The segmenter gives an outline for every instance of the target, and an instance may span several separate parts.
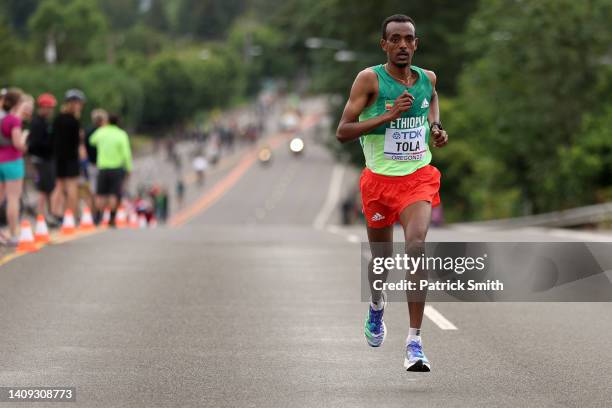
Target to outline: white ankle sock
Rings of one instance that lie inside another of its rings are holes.
[[[421,342],[421,338],[420,333],[421,332],[420,328],[414,328],[410,327],[409,330],[408,335],[406,339],[406,344],[407,344],[414,340],[415,341]]]

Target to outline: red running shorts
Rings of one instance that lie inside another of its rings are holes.
[[[399,220],[399,215],[405,208],[418,201],[426,201],[431,203],[432,207],[440,206],[440,198],[439,193],[441,173],[437,168],[431,165],[427,165],[410,174],[403,176],[387,176],[374,173],[366,167],[363,171],[360,180],[360,187],[362,199],[363,211],[369,227],[376,228],[381,228],[392,225]]]

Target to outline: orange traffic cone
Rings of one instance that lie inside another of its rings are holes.
[[[90,231],[95,230],[95,226],[94,224],[92,215],[90,209],[86,205],[83,209],[79,227],[80,230],[85,231]]]
[[[39,251],[35,243],[30,222],[27,220],[23,220],[21,224],[20,232],[20,236],[17,248],[17,252],[32,252]]]
[[[127,225],[127,217],[124,206],[120,206],[117,211],[115,219],[115,224],[116,228],[120,228],[118,229],[125,228]]]
[[[67,209],[64,214],[63,223],[60,232],[63,235],[70,235],[74,233],[75,231],[75,220],[74,215],[71,209]]]
[[[137,211],[132,210],[129,215],[129,227],[134,229],[139,228],[138,215],[136,212]]]
[[[104,210],[101,222],[101,227],[108,227],[108,224],[109,226],[111,215],[110,210],[108,207],[104,209]]]
[[[47,224],[45,219],[43,215],[39,214],[36,221],[34,238],[36,243],[48,243],[50,239]]]
[[[144,214],[140,214],[139,219],[138,217],[139,228],[143,229],[146,228],[147,228],[147,220],[145,215]]]

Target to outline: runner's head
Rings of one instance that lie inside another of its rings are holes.
[[[381,47],[386,52],[387,56],[388,62],[401,68],[411,65],[413,56],[418,44],[418,40],[416,36],[415,25],[414,21],[410,17],[401,14],[397,14],[386,18],[383,22],[382,27]]]
[[[95,109],[91,112],[91,118],[92,122],[96,127],[100,127],[106,125],[108,122],[108,114],[104,109],[99,108]]]

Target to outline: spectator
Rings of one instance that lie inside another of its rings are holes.
[[[54,146],[50,126],[50,120],[57,102],[54,96],[48,93],[43,93],[37,99],[37,103],[38,109],[32,120],[30,128],[30,134],[28,138],[28,152],[31,156],[36,173],[35,178],[35,186],[39,193],[39,197],[37,209],[38,213],[43,215],[48,218],[47,222],[52,226],[57,226],[58,222],[59,209],[55,208],[52,204],[58,200],[51,200],[52,194],[55,190],[56,179],[55,174],[56,172],[54,158]]]
[[[98,173],[96,199],[97,219],[106,206],[111,206],[111,225],[113,224],[117,206],[121,199],[124,182],[132,168],[132,159],[129,139],[127,133],[119,127],[119,118],[115,115],[109,115],[109,124],[101,127],[93,133],[90,139],[90,143],[97,148],[97,163]]]
[[[6,112],[3,107],[4,99],[4,98],[8,91],[6,88],[2,88],[1,90],[0,88],[0,122],[6,116]]]
[[[3,109],[7,113],[0,123],[0,136],[13,142],[8,146],[0,146],[0,202],[6,197],[6,215],[10,236],[0,237],[5,245],[16,246],[18,242],[17,229],[19,218],[20,202],[25,172],[23,154],[26,150],[27,131],[22,129],[22,122],[31,118],[33,107],[33,100],[31,96],[25,95],[16,90],[10,90],[3,99]]]
[[[7,114],[8,112],[3,107],[5,95],[10,91],[6,88],[2,88],[0,91],[0,123]],[[12,146],[12,141],[3,137],[0,137],[0,146]],[[14,89],[14,91],[18,92],[22,92],[20,90],[16,89]]]
[[[103,109],[97,108],[99,109],[94,109],[91,113],[91,117],[92,125],[86,130],[85,137],[85,145],[87,154],[88,162],[95,166],[97,162],[97,151],[96,146],[92,145],[90,141],[93,134],[97,129],[108,124],[108,113]]]
[[[177,201],[179,208],[182,208],[184,202],[185,190],[185,184],[182,179],[183,178],[178,178],[176,184],[176,189]]]
[[[96,191],[97,170],[96,166],[97,160],[97,148],[91,144],[90,139],[94,132],[99,128],[108,124],[108,113],[104,109],[96,108],[91,113],[91,117],[92,125],[87,128],[85,132],[85,141],[86,159],[81,162],[81,174],[83,179],[81,196],[92,197],[92,192]]]
[[[208,162],[200,150],[196,156],[193,161],[192,165],[197,177],[197,182],[200,187],[204,185],[205,177],[205,173],[208,168]]]
[[[72,89],[66,92],[61,112],[54,120],[53,125],[54,152],[56,163],[57,186],[60,196],[65,199],[65,209],[71,209],[75,215],[78,209],[79,156],[79,149],[82,145],[80,118],[83,107],[86,100],[85,96],[82,91],[76,89]]]

